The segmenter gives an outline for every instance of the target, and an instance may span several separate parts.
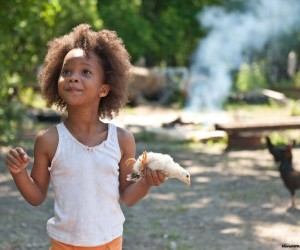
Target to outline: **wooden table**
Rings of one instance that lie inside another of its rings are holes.
[[[261,138],[271,132],[279,130],[300,129],[300,117],[290,118],[284,118],[275,120],[259,121],[260,122],[255,121],[251,122],[252,121],[242,122],[235,122],[220,124],[216,124],[215,127],[216,130],[222,130],[226,132],[228,136],[228,140],[227,149],[236,148],[253,148],[253,149],[261,147]]]

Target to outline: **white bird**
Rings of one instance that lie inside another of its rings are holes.
[[[143,172],[146,166],[152,170],[158,170],[162,172],[166,177],[166,179],[171,178],[176,178],[190,186],[190,173],[186,169],[182,168],[179,164],[175,162],[170,155],[158,153],[144,151],[143,154],[138,157],[138,160],[131,158],[127,159],[126,162],[127,165],[133,165],[133,173],[127,175],[127,181],[137,181],[144,176]]]

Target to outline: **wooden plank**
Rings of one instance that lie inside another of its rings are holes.
[[[276,130],[295,129],[299,129],[300,127],[300,117],[296,117],[294,118],[285,118],[281,120],[274,120],[264,121],[256,122],[258,121],[250,122],[236,122],[220,124],[216,124],[215,127],[216,130],[221,130],[225,131],[230,134],[231,133],[243,132],[250,131],[257,131]]]

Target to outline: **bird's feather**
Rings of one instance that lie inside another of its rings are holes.
[[[269,152],[273,155],[275,162],[279,162],[279,170],[281,178],[285,186],[290,192],[292,200],[292,207],[296,206],[295,205],[295,194],[296,190],[300,188],[300,172],[296,171],[293,166],[292,157],[292,144],[288,144],[283,147],[279,147],[272,144],[271,140],[267,137],[267,146],[269,150]],[[295,142],[293,142],[294,146]]]
[[[133,165],[133,173],[127,176],[127,180],[132,181],[136,181],[143,177],[143,163],[145,163],[145,166],[151,169],[152,170],[156,170],[160,171],[168,178],[176,178],[181,181],[187,184],[188,185],[190,185],[190,173],[173,160],[171,156],[167,154],[164,154],[152,152],[145,152],[141,155],[140,155]],[[145,156],[146,153],[146,158]]]

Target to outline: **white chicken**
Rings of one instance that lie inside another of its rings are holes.
[[[183,168],[177,163],[175,163],[170,155],[158,153],[144,151],[143,154],[138,157],[138,160],[131,158],[127,159],[126,164],[129,165],[133,165],[133,173],[127,175],[127,181],[137,181],[143,177],[143,172],[146,166],[152,170],[158,170],[162,172],[166,177],[166,179],[171,178],[176,178],[190,186],[190,174],[187,170]]]

